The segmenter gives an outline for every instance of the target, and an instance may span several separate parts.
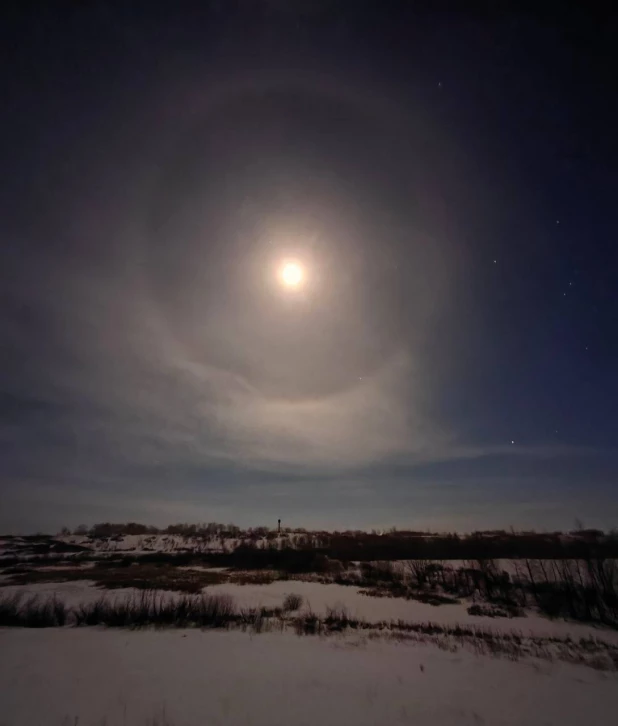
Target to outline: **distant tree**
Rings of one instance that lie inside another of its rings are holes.
[[[98,538],[104,538],[113,536],[116,532],[116,527],[108,522],[103,523],[97,523],[91,528],[89,532],[90,536]]]

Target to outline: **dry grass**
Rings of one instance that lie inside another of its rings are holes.
[[[290,593],[285,596],[283,603],[283,607],[284,611],[291,612],[299,610],[302,606],[303,602],[303,598],[300,594]]]
[[[428,643],[449,651],[464,648],[480,655],[518,660],[527,656],[551,661],[560,660],[605,671],[618,671],[618,647],[598,639],[588,638],[578,640],[528,636],[514,631],[502,633],[482,628],[456,625],[450,626],[427,622],[386,621],[375,623],[352,617],[343,608],[330,608],[324,618],[310,611],[292,615],[281,608],[251,608],[238,610],[230,596],[186,595],[174,598],[151,590],[140,594],[124,599],[110,599],[104,596],[95,602],[69,608],[55,599],[41,600],[34,598],[24,600],[16,596],[0,599],[0,625],[18,627],[92,626],[97,625],[120,628],[168,627],[183,628],[191,627],[239,629],[257,633],[290,629],[300,636],[331,635],[343,632],[369,638],[383,638]]]
[[[69,610],[62,601],[58,600],[54,597],[41,600],[35,596],[24,599],[19,593],[5,598],[0,598],[0,626],[37,628],[50,627],[61,627],[65,625],[69,614]]]

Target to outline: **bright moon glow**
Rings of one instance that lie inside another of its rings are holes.
[[[280,279],[283,284],[288,287],[295,287],[299,286],[303,278],[303,269],[296,263],[290,262],[283,265],[280,270]]]

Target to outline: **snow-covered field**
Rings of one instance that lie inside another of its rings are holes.
[[[353,726],[403,724],[418,726],[459,726],[485,724],[493,726],[591,726],[612,723],[618,710],[618,676],[566,664],[530,660],[517,662],[479,657],[463,651],[449,652],[426,645],[345,636],[322,638],[270,633],[254,636],[242,632],[193,631],[108,631],[93,629],[0,629],[0,721],[8,726],[56,725],[105,726],[144,724],[191,726],[297,726],[321,724]]]
[[[515,630],[528,634],[561,637],[594,637],[618,644],[618,632],[563,620],[550,620],[531,611],[524,618],[493,618],[468,615],[466,602],[434,606],[413,600],[399,598],[371,597],[361,594],[359,588],[334,584],[324,584],[296,581],[277,581],[267,585],[245,585],[241,586],[230,584],[214,585],[207,588],[208,594],[229,594],[242,606],[280,606],[286,593],[297,593],[303,597],[305,607],[320,615],[325,614],[329,608],[346,608],[350,616],[361,618],[371,622],[397,620],[420,622],[434,622],[443,625],[461,624],[486,628],[498,631]]]
[[[471,597],[435,606],[412,599],[368,596],[358,587],[325,582],[323,573],[304,574],[301,579],[278,579],[268,584],[236,584],[268,573],[229,571],[231,581],[204,586],[203,594],[232,596],[236,613],[263,606],[271,611],[282,607],[286,595],[297,594],[303,599],[299,611],[276,618],[259,634],[232,627],[224,630],[100,628],[96,627],[0,628],[0,725],[93,726],[177,726],[311,724],[407,724],[441,726],[468,724],[563,726],[613,723],[618,709],[618,655],[604,642],[618,648],[618,631],[561,619],[551,620],[538,614],[533,603],[525,608],[526,617],[481,617],[468,614]],[[102,598],[113,601],[139,596],[145,591],[129,587],[108,590],[94,585],[104,572],[91,558],[106,560],[116,551],[138,554],[233,549],[238,539],[195,539],[178,535],[127,535],[98,541],[74,536],[55,541],[69,546],[31,560],[39,552],[36,538],[5,538],[0,544],[5,556],[54,577],[67,568],[71,581],[36,582],[31,569],[15,568],[13,585],[9,570],[0,574],[0,596],[53,597],[74,609]],[[294,617],[300,622],[310,612],[324,619],[330,612],[373,624],[371,628],[319,636],[295,636]],[[222,572],[225,568],[208,567],[199,561],[176,568],[165,560],[161,572],[192,570]],[[139,563],[121,571],[137,570],[153,578],[153,572]],[[87,547],[89,560],[72,561],[81,554],[75,545]],[[165,591],[161,598],[184,598],[183,592]],[[403,627],[398,621],[411,625],[434,623],[436,628]],[[503,559],[497,566],[512,573],[514,565]],[[468,567],[470,563],[449,560],[449,567]],[[119,579],[114,584],[136,584],[136,579]],[[498,636],[517,634],[514,640]],[[407,570],[401,561],[394,567]]]

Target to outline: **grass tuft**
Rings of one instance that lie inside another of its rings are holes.
[[[60,627],[65,625],[67,621],[67,609],[64,603],[53,597],[42,602],[36,595],[24,601],[21,595],[17,594],[0,599],[0,626],[39,628],[50,627]]]
[[[303,602],[303,598],[301,595],[294,593],[290,593],[285,596],[283,603],[283,611],[289,612],[298,611],[302,606]]]

